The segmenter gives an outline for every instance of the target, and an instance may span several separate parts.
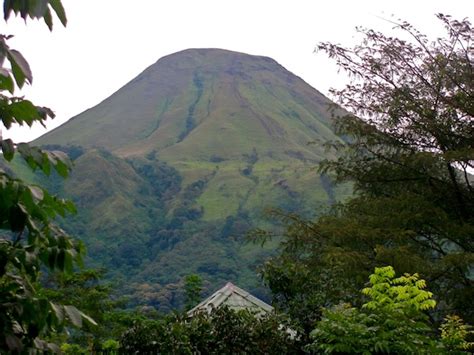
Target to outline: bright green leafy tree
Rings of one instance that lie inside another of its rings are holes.
[[[60,228],[52,222],[56,216],[61,216],[74,211],[74,206],[69,202],[53,196],[39,186],[28,184],[9,173],[8,164],[2,164],[0,171],[0,350],[14,353],[33,351],[58,351],[58,346],[43,340],[51,333],[62,329],[65,320],[69,320],[76,325],[81,325],[83,319],[92,320],[72,306],[56,304],[39,295],[34,284],[38,279],[40,270],[53,270],[59,272],[72,273],[74,262],[80,262],[83,247],[80,243],[72,239]],[[31,84],[33,79],[29,64],[20,52],[7,46],[10,36],[0,35],[0,115],[3,125],[7,129],[17,124],[31,126],[35,121],[43,124],[48,117],[54,117],[53,111],[45,107],[37,106],[22,97],[14,95],[26,84]],[[10,139],[0,139],[0,144],[4,160],[11,161],[18,154],[32,170],[40,170],[48,176],[53,169],[61,176],[66,177],[70,168],[69,161],[64,153],[43,151],[26,143],[15,143]],[[49,28],[52,29],[52,13],[56,14],[62,24],[66,25],[66,16],[60,0],[5,0],[4,5],[4,16],[6,21],[12,14],[19,15],[24,19],[43,19]]]
[[[456,315],[448,315],[443,323],[440,328],[441,334],[441,340],[444,348],[450,352],[450,354],[461,353],[466,352],[470,352],[474,351],[474,342],[467,340],[474,335],[473,326],[464,323],[463,319]]]
[[[432,293],[426,290],[426,282],[416,274],[412,275],[408,274],[396,278],[394,269],[390,266],[380,268],[376,268],[374,273],[370,277],[370,287],[364,288],[361,292],[370,299],[360,309],[347,304],[341,304],[324,310],[322,318],[311,333],[312,344],[306,346],[307,350],[319,353],[360,353],[371,354],[375,353],[418,354],[423,353],[427,354],[461,352],[468,349],[469,344],[466,340],[468,333],[468,328],[459,317],[450,316],[442,326],[441,340],[436,337],[433,327],[430,323],[426,311],[433,309],[436,305]]]

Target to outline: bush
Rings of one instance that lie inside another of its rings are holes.
[[[274,354],[278,353],[289,354],[295,354],[300,352],[300,346],[294,332],[289,330],[282,318],[273,314],[261,317],[257,317],[249,311],[234,311],[224,307],[216,310],[209,315],[205,313],[196,314],[191,319],[179,314],[157,321],[148,321],[137,324],[122,335],[120,342],[120,350],[125,353],[156,354],[244,354]]]

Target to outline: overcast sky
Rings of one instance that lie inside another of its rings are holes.
[[[0,33],[16,35],[10,42],[10,47],[20,50],[29,62],[34,76],[33,85],[20,93],[36,104],[51,107],[58,117],[47,124],[47,129],[51,129],[77,114],[99,103],[163,56],[188,48],[221,48],[252,54],[269,56],[325,94],[330,87],[343,85],[345,78],[323,53],[313,54],[316,44],[321,41],[329,41],[349,46],[359,41],[354,26],[363,26],[387,32],[393,27],[386,19],[404,19],[415,25],[424,33],[434,37],[444,34],[434,14],[439,12],[450,14],[459,19],[467,17],[472,21],[474,13],[474,0],[418,0],[379,1],[253,0],[226,1],[221,0],[62,0],[68,14],[68,25],[64,29],[57,20],[53,32],[49,32],[43,22],[30,21],[25,25],[21,19],[12,19],[0,25]],[[46,132],[39,126],[3,131],[3,137],[12,137],[16,141],[28,141]]]

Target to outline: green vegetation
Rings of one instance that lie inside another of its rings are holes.
[[[138,323],[121,336],[120,343],[121,349],[128,353],[193,354],[197,353],[208,354],[272,354],[276,353],[291,354],[296,354],[300,353],[298,341],[287,330],[283,318],[275,315],[269,315],[262,317],[257,317],[248,311],[236,312],[224,307],[216,310],[209,314],[203,313],[197,314],[190,318],[183,315],[174,315],[155,321],[149,321]]]
[[[124,294],[130,296],[132,305],[146,303],[165,310],[182,306],[183,298],[166,287],[171,284],[179,284],[186,275],[197,273],[207,282],[203,285],[205,293],[230,280],[267,298],[256,272],[257,266],[274,250],[245,245],[245,234],[249,229],[271,225],[263,215],[266,208],[273,207],[311,217],[315,215],[317,207],[332,203],[350,194],[350,188],[335,189],[328,179],[322,180],[313,165],[329,154],[318,144],[307,142],[342,141],[330,129],[332,122],[328,109],[329,100],[270,59],[222,50],[185,50],[160,60],[109,98],[34,142],[46,148],[63,151],[74,161],[75,167],[68,180],[31,178],[37,183],[73,201],[77,207],[77,215],[60,221],[62,228],[83,240],[88,249],[87,266],[109,269],[107,278],[119,284]],[[13,170],[20,176],[25,168],[18,163]]]
[[[187,276],[186,275],[184,289],[185,287],[185,310],[189,310],[195,306],[201,301],[202,281],[201,277],[198,275],[192,274]]]
[[[365,119],[361,120],[349,115],[339,119],[338,133],[354,137],[337,161],[327,161],[322,166],[322,170],[334,173],[338,181],[353,181],[356,194],[349,202],[336,208],[333,215],[322,219],[315,226],[323,239],[329,241],[328,249],[337,250],[340,260],[347,260],[346,266],[365,274],[367,269],[380,264],[389,264],[404,272],[420,272],[432,285],[433,289],[445,303],[445,311],[462,314],[469,321],[474,320],[474,315],[471,303],[474,287],[472,272],[474,249],[472,238],[474,231],[474,192],[469,169],[473,168],[474,147],[472,138],[474,114],[472,105],[473,89],[472,53],[468,49],[474,37],[473,29],[468,21],[459,22],[443,15],[437,15],[447,31],[447,37],[431,43],[406,23],[400,24],[400,30],[413,37],[413,44],[370,31],[366,31],[367,44],[359,46],[356,51],[350,51],[328,44],[321,45],[320,49],[335,57],[343,67],[352,73],[358,72],[363,79],[339,93],[341,103]]]
[[[11,139],[0,138],[0,143],[5,169],[0,169],[0,351],[16,354],[59,351],[58,345],[49,338],[50,334],[62,330],[68,322],[81,327],[83,319],[92,324],[96,322],[72,305],[55,302],[42,293],[39,286],[40,270],[46,273],[55,272],[66,275],[72,273],[74,264],[80,264],[83,251],[83,244],[69,237],[63,230],[53,223],[56,216],[61,216],[74,211],[74,207],[70,202],[58,198],[39,186],[26,182],[13,176],[11,171],[20,165],[14,159],[15,155],[25,161],[30,170],[40,170],[46,175],[50,175],[53,169],[63,178],[68,175],[70,164],[65,154],[57,151],[48,152],[24,143],[15,144]],[[8,47],[10,36],[0,35],[0,106],[2,125],[8,129],[15,124],[31,126],[35,122],[43,123],[49,117],[53,118],[54,114],[49,108],[37,106],[22,97],[14,96],[16,90],[32,82],[32,74],[28,63],[19,51]],[[13,14],[19,15],[25,20],[29,18],[43,19],[49,28],[52,29],[52,11],[56,14],[62,24],[66,25],[66,16],[60,1],[46,0],[39,4],[35,1],[4,1],[5,21]],[[33,179],[31,174],[25,174],[29,182]],[[13,166],[7,163],[13,161]]]
[[[60,348],[67,354],[85,354],[93,352],[129,353],[190,354],[196,353],[217,354],[266,354],[280,352],[284,354],[320,353],[337,354],[342,353],[387,354],[391,353],[462,354],[471,351],[474,347],[469,339],[473,334],[472,327],[464,323],[460,316],[450,315],[446,316],[437,333],[436,325],[427,314],[436,306],[433,294],[426,290],[428,284],[416,274],[396,277],[394,269],[390,266],[378,268],[369,278],[370,285],[354,296],[354,301],[362,305],[358,307],[343,303],[323,309],[307,338],[295,320],[281,312],[257,316],[248,310],[234,311],[224,306],[207,313],[198,313],[191,316],[180,311],[163,315],[153,312],[125,311],[113,308],[119,303],[110,301],[108,289],[88,281],[96,280],[97,272],[90,270],[68,279],[65,286],[54,291],[62,297],[72,297],[73,301],[102,321],[99,325],[66,334],[61,334],[59,338],[65,341]],[[190,274],[183,288],[189,300],[194,299],[199,291],[200,278]]]
[[[406,274],[396,279],[393,267],[375,268],[375,273],[370,276],[370,287],[363,289],[362,293],[368,296],[369,301],[362,305],[362,309],[354,308],[347,304],[340,304],[329,309],[323,310],[322,317],[310,335],[313,342],[305,348],[316,353],[366,353],[429,354],[461,352],[468,349],[471,345],[466,341],[467,332],[459,317],[449,315],[440,329],[450,329],[450,336],[446,330],[437,340],[433,336],[433,330],[430,324],[426,311],[434,308],[436,303],[431,292],[424,290],[427,283],[416,274],[412,275]]]
[[[473,178],[473,72],[471,46],[474,36],[470,23],[438,15],[449,34],[433,43],[405,22],[397,27],[413,40],[404,41],[365,29],[365,41],[352,51],[326,42],[319,46],[355,79],[346,89],[335,92],[351,114],[335,107],[336,134],[328,128],[333,120],[322,112],[327,100],[269,59],[218,50],[190,50],[164,58],[105,101],[37,141],[56,151],[48,151],[0,139],[4,160],[0,176],[0,351],[12,353],[63,352],[67,354],[108,353],[220,354],[317,353],[466,353],[474,350],[472,323],[474,206]],[[8,62],[10,67],[0,67],[0,102],[3,126],[44,121],[53,112],[12,94],[32,79],[28,64],[19,52],[7,47],[8,36],[0,36],[0,63]],[[276,312],[262,316],[223,307],[191,316],[184,312],[198,303],[202,294],[230,278],[260,297],[269,297],[268,290],[256,287],[255,270],[266,258],[260,274],[271,291]],[[51,9],[65,25],[65,13],[59,1],[5,1],[6,19],[12,11],[26,17],[43,18],[51,29]],[[278,208],[272,212],[286,224],[283,236],[274,238],[273,230],[254,229],[253,240],[272,243],[259,250],[237,238],[252,227],[266,225],[258,215],[263,202]],[[103,269],[82,269],[83,245],[69,237],[58,225],[72,231],[90,246],[89,265],[109,267],[108,276],[115,284],[102,281]],[[73,219],[64,216],[75,209],[71,202],[57,198],[39,185],[72,198],[80,211]],[[319,203],[325,205],[315,220],[307,220],[305,213]],[[63,181],[70,168],[67,154],[77,165],[69,180]],[[353,186],[355,195],[341,202],[341,198]],[[322,141],[332,151],[326,154],[320,145],[308,143]],[[37,168],[51,178],[29,173]],[[319,163],[320,175],[308,168]],[[179,72],[171,64],[182,61]],[[129,107],[142,107],[141,113]]]
[[[437,15],[448,31],[447,37],[431,43],[408,24],[402,23],[398,29],[412,36],[412,43],[367,30],[363,44],[351,50],[328,44],[321,44],[319,48],[335,58],[340,66],[354,75],[354,83],[338,93],[342,103],[363,119],[351,114],[338,118],[338,132],[350,138],[346,145],[334,144],[340,153],[339,159],[325,161],[320,166],[321,171],[329,174],[338,182],[352,181],[355,191],[354,197],[333,206],[331,210],[313,222],[295,215],[280,215],[288,225],[281,246],[281,253],[265,263],[262,271],[263,277],[273,293],[275,306],[297,322],[305,337],[311,333],[317,343],[310,349],[329,352],[420,352],[424,343],[428,353],[434,352],[428,340],[446,314],[456,313],[469,322],[473,321],[472,297],[474,289],[473,267],[474,196],[470,171],[473,167],[472,125],[474,113],[472,109],[472,57],[468,51],[474,35],[468,20],[459,22],[443,15]],[[416,308],[430,309],[434,304],[417,275],[393,279],[393,270],[381,268],[371,278],[372,287],[363,292],[372,298],[363,309],[339,303],[362,305],[356,291],[362,287],[371,269],[391,264],[402,272],[410,274],[418,272],[428,281],[438,300],[438,308],[430,312],[429,329],[426,317],[422,323],[414,323],[409,330],[403,327],[418,319]],[[451,351],[461,351],[467,347],[467,328],[448,315],[441,330],[457,324],[452,340],[454,344],[458,336],[463,338],[462,345]],[[407,301],[414,310],[408,319],[396,318]],[[438,351],[447,351],[450,341],[446,336],[434,345]],[[271,233],[257,230],[254,234],[255,240],[270,238]],[[421,346],[415,350],[408,345],[412,340]],[[315,323],[319,324],[319,331],[311,331]],[[383,339],[393,339],[389,344],[383,343]]]

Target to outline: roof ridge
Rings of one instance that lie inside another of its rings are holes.
[[[222,305],[234,295],[236,295],[247,302],[250,305],[247,307],[244,304],[235,306],[229,305],[232,308],[238,309],[240,308],[255,308],[260,309],[261,312],[266,313],[271,312],[274,308],[251,294],[247,291],[235,285],[228,281],[225,286],[219,289],[212,294],[201,302],[196,306],[189,311],[188,310],[188,315],[192,315],[199,310],[203,310],[209,313],[214,309],[218,308]]]

